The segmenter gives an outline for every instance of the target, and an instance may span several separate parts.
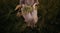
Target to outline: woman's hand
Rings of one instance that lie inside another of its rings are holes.
[[[21,5],[17,5],[15,9],[16,10],[20,9],[22,6]]]

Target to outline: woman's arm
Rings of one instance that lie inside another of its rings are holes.
[[[39,4],[38,0],[35,0],[34,5],[36,3],[37,6]]]
[[[22,6],[21,5],[17,5],[15,9],[15,10],[19,10]]]
[[[25,0],[19,0],[19,5],[16,6],[15,10],[21,9],[23,4],[25,4]]]

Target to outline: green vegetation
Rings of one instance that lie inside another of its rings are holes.
[[[35,32],[40,33],[56,33],[54,32],[59,33],[60,31],[60,25],[59,27],[60,23],[60,19],[59,14],[60,16],[60,6],[59,8],[60,4],[60,0],[39,0],[40,3],[38,7],[38,17],[42,16],[40,17],[42,18],[39,18],[37,25],[37,27],[32,29],[26,27],[24,21],[23,17],[17,17],[16,14],[18,12],[14,10],[17,4],[18,5],[19,4],[19,0],[0,0],[0,31],[4,33],[22,33],[20,32],[25,33],[37,33]]]
[[[31,12],[32,12],[32,7],[30,6],[24,6],[26,7],[22,8],[24,14],[25,12],[25,14]]]

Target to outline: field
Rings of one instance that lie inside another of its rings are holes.
[[[60,33],[60,0],[39,0],[38,11],[38,17],[40,17],[37,24],[37,27],[32,29],[25,26],[24,20],[23,17],[17,17],[16,15],[17,11],[14,10],[17,5],[19,4],[19,0],[0,0],[0,32],[3,33]]]

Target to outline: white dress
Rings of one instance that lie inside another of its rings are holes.
[[[38,20],[38,16],[37,16],[37,9],[34,9],[35,5],[33,6],[33,9],[32,12],[29,12],[28,14],[24,14],[21,8],[21,11],[22,11],[23,17],[25,19],[25,22],[26,22],[31,25],[32,22],[32,25],[37,23]],[[29,4],[32,5],[34,2],[29,2],[29,1],[26,1],[27,3],[26,5]],[[23,8],[25,5],[23,5]],[[30,3],[31,3],[31,4]]]

